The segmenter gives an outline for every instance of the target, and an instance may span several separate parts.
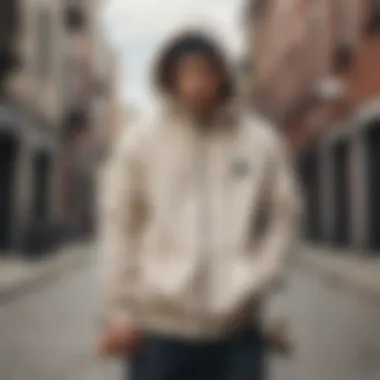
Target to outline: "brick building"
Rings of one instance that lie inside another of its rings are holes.
[[[307,213],[307,232],[310,239],[339,245],[378,250],[380,246],[380,236],[377,232],[377,226],[380,222],[380,167],[377,163],[380,153],[380,28],[380,0],[256,0],[249,3],[249,23],[253,31],[255,71],[255,94],[258,107],[281,126],[295,152],[305,190]]]

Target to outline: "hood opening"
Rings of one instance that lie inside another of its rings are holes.
[[[154,80],[154,88],[160,96],[164,96],[166,99],[175,100],[174,79],[174,74],[180,58],[185,54],[190,53],[194,53],[202,55],[211,62],[212,65],[221,72],[222,82],[220,92],[220,104],[230,103],[236,95],[236,86],[233,78],[232,71],[229,66],[228,61],[222,49],[216,41],[206,34],[199,31],[186,31],[170,40],[164,45],[159,54],[154,65],[153,82]]]

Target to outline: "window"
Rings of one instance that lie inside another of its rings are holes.
[[[336,10],[338,13],[339,19],[338,42],[334,58],[334,68],[339,71],[347,69],[349,67],[354,52],[354,48],[357,41],[357,25],[355,17],[357,13],[356,11],[357,0],[340,0],[339,6]]]
[[[380,0],[369,0],[370,5],[369,10],[368,31],[370,33],[380,33]]]
[[[73,3],[68,5],[65,11],[65,20],[66,26],[69,31],[76,32],[80,32],[85,27],[86,21],[85,15],[84,11],[79,4],[78,4]]]
[[[19,26],[18,13],[18,7],[16,1],[8,0],[1,0],[0,19],[0,39],[2,44],[4,43],[4,39],[7,40],[16,31]]]
[[[3,75],[16,68],[20,62],[13,45],[15,33],[17,32],[18,23],[17,14],[17,8],[15,2],[8,0],[2,0],[0,7],[1,7],[0,12],[0,71],[2,75]]]
[[[52,35],[51,20],[50,15],[47,9],[42,9],[38,15],[37,26],[36,31],[37,29],[37,70],[38,74],[42,77],[48,76],[51,68],[52,58],[52,41],[51,39]]]

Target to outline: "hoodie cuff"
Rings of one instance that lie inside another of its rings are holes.
[[[121,308],[107,313],[100,318],[100,323],[102,326],[107,325],[105,326],[112,324],[134,324],[136,323],[136,319],[134,313],[127,309],[126,309]]]

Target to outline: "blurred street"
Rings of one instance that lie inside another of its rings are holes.
[[[220,40],[236,83],[237,100],[248,110],[261,115],[278,126],[289,148],[303,194],[304,214],[304,245],[286,288],[272,300],[268,308],[268,318],[288,318],[297,353],[291,358],[271,357],[271,380],[380,380],[380,69],[380,0],[329,1],[319,0],[210,0],[206,1],[96,0],[3,0],[0,6],[0,380],[124,380],[118,361],[99,359],[94,350],[99,331],[96,256],[91,242],[98,229],[99,186],[107,183],[106,164],[121,136],[150,115],[161,102],[152,80],[155,57],[166,39],[178,29],[205,29]],[[178,74],[175,64],[168,74]]]
[[[53,282],[48,283],[45,288],[30,292],[26,292],[25,296],[19,296],[12,301],[0,304],[0,379],[15,380],[54,380],[99,379],[112,378],[108,372],[108,366],[103,364],[94,354],[93,346],[96,329],[96,295],[96,268],[82,265],[79,269],[73,269]]]
[[[96,281],[96,267],[92,265],[72,270],[43,289],[20,296],[12,301],[0,304],[0,379],[13,380],[85,380],[116,379],[120,368],[113,362],[105,362],[94,355],[93,347],[96,335],[97,322],[96,313],[97,300]],[[294,359],[277,359],[273,360],[273,380],[378,380],[380,376],[380,309],[348,292],[343,291],[323,282],[322,278],[296,268],[286,291],[278,296],[271,308],[271,315],[290,318],[292,329],[299,352]]]

